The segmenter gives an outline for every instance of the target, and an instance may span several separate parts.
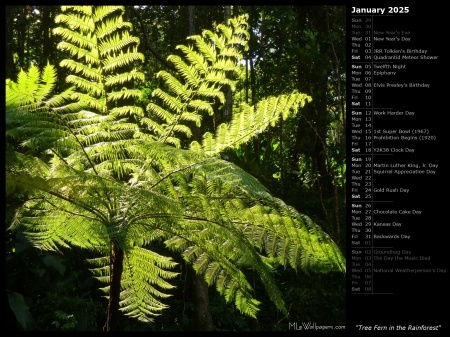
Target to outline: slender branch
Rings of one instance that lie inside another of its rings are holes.
[[[60,155],[52,148],[50,150],[60,159],[67,165],[65,166],[67,166],[76,172],[78,172],[75,169],[70,166],[64,158]]]
[[[81,148],[85,156],[89,162],[95,174],[98,176],[98,172],[97,172],[93,163],[88,155],[85,150],[84,147],[79,140],[72,130],[69,125],[67,125],[59,114],[53,110],[52,110],[55,115],[57,118],[58,119],[63,122],[63,124],[65,127],[75,139]]]
[[[128,221],[131,225],[131,223],[135,223],[137,221],[149,218],[155,218],[153,219],[160,218],[174,218],[172,219],[177,220],[182,219],[182,217],[168,213],[145,213],[132,217],[130,217]]]
[[[54,207],[54,208],[58,209],[63,212],[68,213],[72,215],[73,215],[86,218],[90,220],[97,221],[99,220],[97,218],[91,217],[87,215],[70,211],[67,210],[60,207],[59,207],[53,203],[48,200],[45,201]]]
[[[162,143],[165,143],[168,138],[173,132],[174,129],[178,124],[181,119],[182,116],[186,110],[192,99],[188,99],[190,100],[186,103],[184,105],[185,108],[182,110],[180,112],[176,117],[173,122],[169,125],[170,129],[168,131],[166,127],[166,130],[165,135],[161,136],[158,141]]]
[[[280,324],[283,320],[288,319],[289,319],[289,316],[291,309],[293,303],[290,303],[289,308],[286,315],[285,315],[279,320],[278,320],[277,324]]]
[[[51,191],[45,191],[49,194],[56,197],[66,201],[69,203],[87,210],[94,214],[97,214],[101,220],[101,221],[105,221],[107,220],[100,211],[80,201],[76,201],[63,196]]]
[[[147,32],[145,28],[145,25],[142,18],[140,14],[134,7],[135,6],[127,6],[131,9],[138,20],[140,24],[143,34],[144,34],[146,46],[149,50],[160,62],[171,70],[176,71],[176,68],[170,63],[165,60],[152,46],[149,39]]]
[[[89,156],[86,152],[84,147],[79,140],[77,136],[73,133],[72,129],[68,126],[65,127],[69,130],[69,131],[74,137],[76,141],[80,146],[85,156],[89,162],[95,174],[98,176],[98,172],[96,170],[94,165]]]
[[[174,174],[177,173],[184,171],[192,167],[212,160],[214,158],[207,158],[209,159],[192,164],[178,170],[174,170],[172,171],[167,175],[162,178],[157,182],[151,186],[150,185],[150,189],[152,189],[164,180]]]

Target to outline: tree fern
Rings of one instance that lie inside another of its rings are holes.
[[[241,268],[252,267],[258,272],[271,299],[281,311],[286,311],[281,293],[272,276],[273,267],[279,265],[318,271],[345,270],[344,258],[331,238],[309,219],[275,198],[253,177],[238,167],[214,156],[225,149],[244,143],[281,117],[286,118],[297,111],[310,98],[297,92],[264,100],[255,107],[242,105],[240,112],[232,116],[231,123],[220,126],[215,135],[205,134],[203,144],[193,143],[190,150],[179,149],[181,142],[180,134],[191,135],[189,122],[199,125],[202,113],[214,113],[213,102],[225,100],[220,88],[226,84],[234,88],[236,82],[227,76],[240,71],[239,59],[248,39],[246,16],[231,19],[229,26],[219,24],[217,32],[205,31],[202,37],[192,37],[195,47],[179,47],[186,58],[170,57],[180,77],[164,72],[159,74],[166,82],[168,90],[156,89],[153,94],[162,104],[150,103],[148,116],[137,106],[130,103],[139,96],[136,85],[144,77],[133,65],[143,57],[137,50],[138,40],[129,34],[130,24],[122,21],[123,8],[115,6],[69,6],[56,20],[63,25],[54,31],[64,39],[58,46],[73,56],[60,64],[70,72],[67,79],[75,88],[42,101],[50,93],[53,70],[45,70],[42,82],[36,70],[21,74],[17,83],[7,81],[7,115],[9,134],[25,140],[34,138],[54,156],[48,162],[11,152],[7,173],[7,189],[22,188],[29,193],[30,199],[18,209],[11,229],[23,226],[28,237],[38,249],[59,251],[61,247],[79,246],[97,254],[90,260],[94,275],[107,285],[104,289],[109,300],[106,330],[110,329],[119,306],[125,314],[147,322],[168,306],[163,302],[171,288],[170,281],[175,275],[173,261],[152,251],[151,243],[162,239],[168,247],[178,252],[229,301],[245,314],[255,317],[259,303],[253,296],[253,291]],[[49,142],[45,134],[31,130],[38,114],[44,117],[38,130],[55,130]],[[40,96],[42,103],[35,105],[32,95]],[[26,163],[31,166],[22,171],[19,166]],[[141,124],[130,122],[139,116]]]

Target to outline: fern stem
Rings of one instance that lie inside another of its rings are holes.
[[[120,298],[121,284],[121,278],[123,270],[124,251],[121,249],[113,242],[112,247],[110,254],[110,266],[111,270],[110,273],[108,309],[107,314],[107,319],[105,324],[102,331],[113,331],[117,330],[117,326],[119,315]]]
[[[82,202],[71,199],[70,199],[59,194],[51,191],[45,191],[48,193],[56,197],[64,200],[76,206],[80,207],[89,211],[94,214],[95,214],[99,217],[101,222],[107,221],[107,220],[106,216],[105,218],[102,212],[89,205]]]
[[[186,170],[194,166],[205,163],[212,160],[214,158],[208,158],[208,159],[198,162],[194,163],[180,169],[171,171],[169,174],[163,177],[158,181],[149,188],[152,189],[163,181],[168,178],[172,175]]]

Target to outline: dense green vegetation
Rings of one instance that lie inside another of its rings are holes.
[[[345,325],[345,8],[324,6],[152,6],[102,7],[8,6],[7,10],[6,91],[6,177],[7,311],[12,315],[11,328],[35,331],[142,330],[288,330],[288,322],[315,322],[325,325]]]

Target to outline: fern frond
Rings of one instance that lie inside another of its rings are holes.
[[[121,99],[135,98],[138,99],[142,97],[142,93],[141,90],[123,88],[122,90],[118,91],[112,91],[107,94],[107,97],[108,101],[117,101]]]
[[[240,68],[237,63],[233,60],[228,58],[221,58],[215,63],[214,67],[215,69],[219,69],[224,71],[233,72],[238,78],[240,74]]]
[[[226,57],[232,57],[238,60],[242,58],[242,54],[234,47],[233,46],[229,47],[226,47],[221,50],[220,55]]]
[[[198,77],[198,73],[195,67],[194,66],[190,66],[183,61],[182,58],[176,55],[170,55],[167,59],[168,61],[172,62],[177,70],[183,77],[186,82],[187,83],[191,86],[196,87],[199,85],[200,81]]]
[[[164,132],[164,126],[159,123],[158,123],[152,119],[145,117],[141,119],[141,123],[147,126],[148,130],[154,131],[157,136],[162,135]],[[162,109],[155,105],[155,108],[151,107],[149,110],[156,113],[154,110],[158,109],[162,110],[157,112],[159,114],[164,114],[166,111]]]
[[[212,84],[218,83],[222,85],[229,85],[234,91],[235,87],[235,81],[226,78],[225,72],[221,70],[215,69],[214,69],[209,72],[205,78],[209,83],[214,83]]]
[[[225,101],[225,95],[220,91],[218,86],[212,85],[214,86],[211,86],[206,83],[202,83],[199,87],[197,91],[197,92],[200,97],[211,98],[216,98],[222,103],[226,102]]]
[[[213,63],[216,61],[217,54],[215,48],[212,44],[208,43],[200,36],[196,35],[197,36],[190,36],[186,39],[190,39],[195,41],[196,46],[202,54],[205,59]]]
[[[98,82],[93,82],[81,77],[74,75],[68,75],[66,79],[67,83],[72,83],[78,87],[79,88],[85,90],[83,91],[91,92],[98,97],[103,95],[104,93],[104,88],[102,84]]]
[[[74,42],[76,41],[80,46],[89,46],[88,42],[82,39],[80,39],[80,35],[76,34],[76,29],[80,29],[83,33],[93,32],[95,28],[93,19],[89,16],[82,16],[74,14],[59,14],[55,19],[55,23],[65,23],[73,28],[71,30],[60,27],[55,28],[53,32],[61,35],[65,38]]]
[[[133,71],[128,72],[124,72],[107,76],[106,75],[105,82],[105,86],[121,85],[127,83],[131,81],[137,81],[144,82],[145,78],[144,74],[140,72],[135,69],[131,70]]]
[[[75,203],[70,203],[65,200],[70,192],[64,189],[58,190],[58,180],[48,180],[37,185],[35,181],[27,183],[36,187],[38,186],[41,191],[46,193],[47,197],[26,202],[16,213],[15,220],[19,219],[25,229],[25,235],[30,238],[34,246],[42,250],[60,251],[58,247],[63,247],[78,246],[82,248],[94,250],[101,250],[108,238],[105,232],[100,230],[97,219],[84,209]],[[93,206],[89,206],[90,210],[95,210]],[[36,180],[36,177],[29,178]],[[61,227],[61,223],[66,224]]]
[[[75,111],[81,108],[78,102],[72,102],[65,106],[62,105],[66,103],[71,100],[71,98],[74,92],[75,87],[70,87],[61,93],[57,95],[51,97],[45,101],[45,105],[46,104],[52,108],[52,111],[61,111],[59,112],[66,111]]]
[[[93,81],[97,82],[101,81],[101,75],[98,70],[98,69],[93,68],[84,64],[84,63],[77,62],[73,60],[67,59],[66,59],[62,61],[61,60],[60,65],[67,68],[72,71],[76,73],[80,72],[84,76],[88,78]]]
[[[223,37],[222,36],[220,37],[215,33],[209,30],[204,30],[202,34],[205,38],[207,38],[220,50],[224,48],[226,41],[227,40]]]
[[[126,9],[122,6],[113,6],[109,5],[107,6],[96,6],[93,15],[93,17],[96,23],[102,23],[105,18],[113,13],[117,16],[113,17],[119,21],[117,22],[117,21],[111,26],[116,26],[117,24],[118,23],[122,22],[122,16]]]
[[[224,149],[239,146],[264,130],[278,119],[292,116],[310,97],[299,93],[268,98],[253,107],[244,104],[229,124],[222,124],[214,134],[206,132],[201,146],[197,141],[191,144],[192,151],[182,150],[179,135],[190,136],[189,122],[200,125],[202,113],[211,114],[217,101],[225,102],[222,86],[227,85],[234,89],[237,82],[232,77],[240,72],[241,51],[247,47],[248,34],[246,16],[230,20],[230,25],[219,25],[217,32],[204,32],[203,37],[190,37],[195,43],[193,47],[180,46],[183,57],[168,57],[179,71],[178,77],[165,72],[159,72],[167,90],[157,89],[152,94],[162,105],[151,102],[147,108],[150,116],[144,116],[141,108],[125,102],[141,96],[133,85],[144,78],[142,73],[132,69],[134,61],[142,61],[144,56],[136,51],[140,41],[127,32],[131,26],[122,20],[123,7],[107,6],[102,7],[68,6],[63,9],[69,13],[59,17],[62,29],[56,30],[63,40],[59,46],[68,50],[73,58],[60,63],[72,73],[67,80],[76,86],[57,97],[46,98],[54,83],[54,72],[49,67],[44,74],[48,82],[42,80],[37,69],[19,74],[18,83],[7,80],[7,111],[8,135],[17,137],[22,144],[44,148],[54,157],[47,163],[7,151],[7,195],[19,191],[31,197],[16,213],[10,229],[24,228],[25,234],[38,249],[58,251],[63,247],[75,246],[98,252],[100,257],[91,260],[94,277],[108,285],[112,276],[109,255],[112,246],[124,252],[124,266],[121,282],[120,305],[124,314],[148,322],[168,306],[164,302],[173,287],[169,281],[178,275],[173,270],[175,262],[150,250],[152,242],[159,240],[178,253],[213,287],[244,314],[255,317],[259,304],[242,268],[254,268],[270,298],[279,310],[287,313],[282,295],[273,277],[273,267],[281,265],[309,271],[345,271],[345,259],[335,243],[310,219],[272,196],[259,181],[238,167],[216,157]],[[128,116],[136,116],[149,132],[130,122]]]
[[[182,121],[190,121],[195,122],[196,126],[200,126],[201,120],[202,119],[201,115],[200,115],[195,112],[188,112],[184,111],[180,117],[181,122]],[[189,107],[193,108],[197,111],[209,111],[210,105],[206,104],[203,103],[205,102],[199,101],[194,100],[190,102]]]
[[[232,27],[229,26],[221,23],[222,24],[217,25],[216,30],[221,32],[224,37],[228,40],[231,38],[233,31]]]
[[[48,98],[53,88],[56,75],[54,67],[48,64],[41,74],[35,66],[31,66],[28,72],[21,71],[18,77],[17,83],[7,79],[6,92],[6,117],[7,135],[21,141],[22,146],[28,147],[34,149],[44,150],[50,147],[61,137],[65,137],[67,133],[57,116],[54,116],[52,107],[57,103],[65,102],[72,93],[71,89],[59,95]]]
[[[110,115],[114,117],[129,116],[140,116],[140,117],[144,116],[144,110],[140,107],[132,105],[133,106],[123,106],[111,109],[110,111]]]
[[[93,97],[89,94],[87,94],[79,92],[74,92],[72,95],[72,99],[77,100],[80,102],[81,106],[86,106],[95,109],[100,112],[105,113],[107,112],[106,99],[107,98],[101,98]],[[83,81],[82,81],[79,83],[87,83]]]
[[[104,63],[104,67],[103,67],[106,72],[111,72],[117,69],[117,68],[132,64],[133,62],[137,61],[144,62],[144,54],[137,52],[134,46],[131,50],[127,50],[125,54],[121,49],[119,54],[115,53],[112,57],[108,54],[105,59]]]
[[[183,110],[185,106],[193,108],[195,112],[213,114],[213,105],[217,101],[225,103],[225,96],[221,89],[228,84],[234,91],[236,86],[236,80],[227,77],[227,72],[239,75],[240,69],[239,60],[243,57],[236,48],[246,45],[248,35],[243,33],[245,26],[245,17],[232,21],[232,26],[220,29],[218,34],[208,31],[204,31],[202,36],[192,36],[188,38],[194,41],[194,46],[188,46],[180,45],[176,47],[183,52],[183,57],[171,55],[167,58],[176,67],[182,81],[166,72],[160,72],[158,76],[164,78],[167,91],[158,88],[154,90],[153,95],[161,98],[168,108],[166,111],[172,113],[175,117],[166,125],[161,125],[165,130],[162,140],[166,141],[170,137],[172,142],[180,143],[174,134],[177,125],[184,124],[183,113],[187,110]],[[200,126],[201,119],[197,119],[196,124]],[[175,92],[176,98],[169,99],[174,96],[170,92]],[[173,100],[177,101],[176,105]]]
[[[183,102],[179,100],[179,98],[171,96],[171,95],[159,89],[155,89],[152,93],[152,96],[160,98],[170,109],[174,110],[174,114],[178,114],[183,110],[184,106]],[[170,121],[172,121],[174,117],[172,117]]]
[[[35,109],[46,100],[54,87],[56,78],[56,69],[48,63],[41,74],[37,66],[31,65],[28,72],[21,70],[18,76],[17,82],[9,80],[6,81],[6,108],[10,110],[15,109],[24,109],[31,110]],[[25,108],[29,104],[29,109]],[[36,105],[30,104],[36,102]]]
[[[98,66],[101,62],[98,57],[98,52],[96,48],[91,51],[81,48],[71,43],[64,41],[58,44],[57,48],[64,51],[68,51],[72,56],[75,56],[79,58],[79,59],[84,58],[86,63]]]
[[[192,90],[190,90],[188,85],[184,85],[179,82],[174,76],[169,73],[165,71],[159,71],[156,76],[161,78],[164,79],[167,85],[176,95],[181,97],[181,99],[185,100],[189,100],[192,94]]]
[[[56,75],[56,71],[54,67],[54,66],[49,63],[47,63],[47,64],[44,68],[42,74],[42,79],[44,83],[39,86],[35,94],[38,101],[43,102],[52,92],[56,83],[57,78]]]
[[[98,28],[96,32],[98,36],[99,39],[102,39],[111,34],[117,31],[124,29],[132,29],[132,24],[129,22],[124,22],[122,18],[119,16],[120,17],[113,18],[109,18],[107,22],[102,22],[100,27]]]
[[[208,71],[209,66],[202,54],[195,52],[192,47],[188,47],[183,45],[179,45],[175,48],[180,50],[182,51],[193,66],[195,68],[199,71],[200,74],[205,75]]]
[[[127,250],[127,254],[125,255],[124,268],[122,276],[122,290],[120,294],[120,309],[125,315],[136,318],[141,321],[146,322],[152,322],[154,317],[160,315],[162,310],[169,307],[158,300],[172,296],[164,292],[173,288],[173,286],[165,280],[176,277],[178,273],[167,270],[176,266],[176,263],[169,258],[157,254],[149,250],[137,247],[134,247]],[[109,259],[102,258],[88,260],[97,267],[92,270],[97,279],[105,283],[109,283],[109,267],[108,269]],[[106,286],[105,291],[110,289]]]
[[[114,35],[107,37],[105,37],[99,45],[100,56],[104,56],[116,53],[122,51],[126,47],[138,45],[140,41],[137,37],[130,35],[128,31],[125,30],[121,35],[117,33]]]
[[[261,101],[257,104],[256,109],[242,103],[240,112],[233,114],[230,124],[223,124],[218,127],[214,139],[211,134],[205,134],[202,147],[207,154],[212,156],[217,154],[228,148],[236,147],[248,141],[265,130],[268,126],[272,125],[281,118],[286,119],[291,115],[297,113],[300,108],[304,106],[305,102],[311,101],[311,96],[295,92],[289,95],[281,95],[277,97],[270,97]]]

